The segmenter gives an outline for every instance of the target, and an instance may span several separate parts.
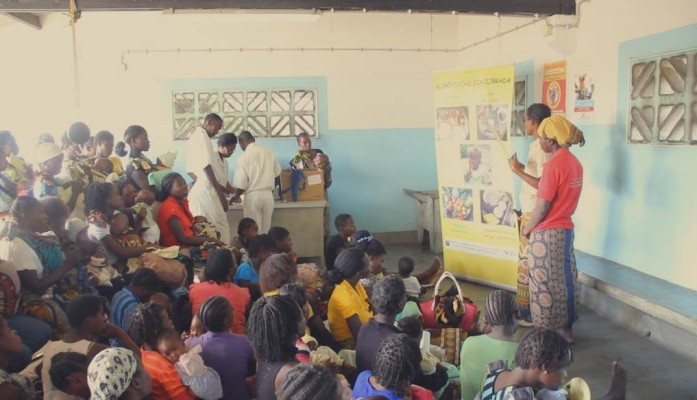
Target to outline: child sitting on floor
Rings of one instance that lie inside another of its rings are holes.
[[[174,365],[184,385],[188,386],[197,397],[206,400],[216,400],[223,397],[222,387],[220,377],[216,371],[208,367],[206,367],[200,355],[201,347],[197,346],[192,349],[187,351],[186,347],[180,336],[174,329],[163,331],[157,339],[157,351]]]
[[[356,233],[356,247],[360,249],[369,256],[369,276],[359,281],[364,287],[369,296],[371,295],[373,286],[378,280],[383,278],[388,273],[382,264],[386,253],[384,246],[367,231],[363,230]]]
[[[143,189],[138,192],[135,198],[135,205],[131,208],[137,217],[137,219],[140,224],[138,231],[146,243],[159,243],[160,239],[160,229],[153,215],[152,206],[156,199],[154,194],[151,190]]]
[[[411,276],[414,270],[414,260],[409,257],[401,257],[398,262],[398,270],[400,278],[403,280],[405,287],[407,296],[418,299],[421,293],[421,287],[419,282],[416,277]]]
[[[434,285],[442,275],[444,271],[441,261],[438,257],[435,257],[430,267],[421,273],[413,275],[415,264],[413,259],[409,257],[402,257],[398,262],[398,269],[400,277],[403,279],[407,292],[408,296],[418,299],[421,293],[423,293],[424,289],[423,285]]]

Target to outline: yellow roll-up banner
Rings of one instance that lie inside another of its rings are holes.
[[[436,151],[445,268],[460,276],[471,280],[503,287],[515,287],[519,244],[514,199],[514,181],[507,160],[510,156],[509,141],[514,83],[514,65],[458,71],[438,72],[434,74],[435,133]]]

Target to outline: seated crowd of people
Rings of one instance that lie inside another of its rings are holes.
[[[213,224],[188,210],[188,184],[180,174],[170,171],[171,163],[152,163],[142,154],[150,148],[145,130],[138,126],[128,128],[123,139],[132,149],[125,169],[120,158],[113,155],[114,136],[105,130],[92,137],[79,129],[62,137],[59,146],[50,135],[43,135],[34,152],[33,167],[20,157],[15,140],[9,132],[0,132],[0,212],[4,220],[0,238],[0,399],[257,399],[261,400],[436,399],[504,399],[513,392],[531,396],[541,388],[558,390],[573,359],[570,346],[554,331],[534,329],[518,344],[514,338],[517,310],[512,294],[497,289],[486,298],[486,333],[466,338],[458,361],[444,362],[443,350],[422,340],[425,332],[419,307],[422,285],[433,284],[444,271],[438,258],[422,273],[414,275],[414,260],[404,256],[391,275],[383,265],[386,248],[367,231],[357,229],[351,215],[341,214],[334,220],[338,234],[327,239],[324,265],[312,263],[293,251],[291,232],[281,226],[262,233],[253,219],[239,220],[237,235],[226,244]],[[624,369],[614,365],[612,387],[605,399],[623,399]],[[221,143],[233,143],[229,135]]]

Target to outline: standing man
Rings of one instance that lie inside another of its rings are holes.
[[[210,183],[211,194],[219,201],[223,210],[227,211],[228,204],[224,194],[229,193],[227,184],[221,184],[216,178],[213,167],[216,155],[211,143],[211,138],[217,135],[222,127],[223,122],[221,117],[217,114],[211,113],[204,118],[204,122],[202,126],[196,128],[189,139],[186,151],[187,155],[186,169],[189,176],[196,182],[200,180],[204,180]],[[201,210],[195,210],[190,210],[195,213]],[[198,213],[194,215],[204,215]]]
[[[249,131],[243,131],[239,136],[238,141],[244,153],[237,161],[233,182],[235,189],[232,201],[239,201],[240,195],[244,194],[243,213],[245,218],[251,218],[256,221],[260,229],[259,233],[267,233],[271,226],[271,222],[274,206],[274,200],[272,192],[274,188],[275,178],[281,174],[281,168],[272,149],[255,143],[255,139]]]

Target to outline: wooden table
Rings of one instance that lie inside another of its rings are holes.
[[[289,230],[292,238],[294,251],[301,257],[308,257],[324,259],[324,209],[328,206],[325,200],[320,201],[290,202],[276,201],[271,226],[282,226]],[[237,236],[237,227],[239,222],[243,217],[242,207],[239,203],[230,206],[227,215],[232,237]]]
[[[442,233],[439,202],[439,194],[437,190],[424,191],[420,191],[408,189],[403,189],[403,192],[410,197],[414,198],[417,202],[417,239],[419,244],[423,244],[424,231],[428,231],[429,235],[429,243],[431,251],[435,253],[443,253]]]

